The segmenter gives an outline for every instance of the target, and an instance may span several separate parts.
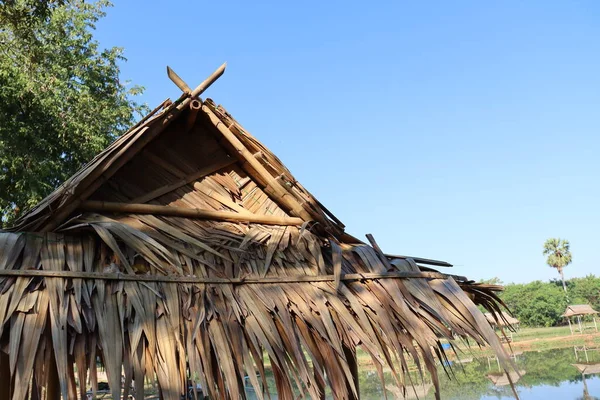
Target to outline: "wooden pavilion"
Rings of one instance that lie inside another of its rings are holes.
[[[509,327],[518,330],[520,324],[519,320],[508,313],[504,311],[492,314],[488,312],[484,313],[485,316],[489,323],[494,327]]]
[[[598,330],[595,316],[599,312],[595,310],[588,304],[583,304],[581,305],[569,305],[566,309],[562,316],[567,319],[572,336],[576,332],[583,333],[586,328],[593,329],[597,332]],[[584,322],[582,324],[582,317],[586,316],[591,314],[593,322],[593,327],[586,327]],[[577,322],[577,326],[573,327],[572,321],[571,321],[574,316]]]
[[[436,362],[447,359],[439,339],[471,338],[481,345],[491,345],[507,374],[514,367],[477,304],[493,312],[499,311],[498,286],[479,284],[465,278],[436,271],[432,267],[449,267],[445,262],[383,253],[371,235],[367,244],[346,233],[344,225],[291,175],[278,158],[244,129],[224,108],[199,97],[224,72],[224,64],[193,91],[171,70],[168,75],[184,92],[179,99],[161,104],[19,220],[12,229],[0,233],[0,400],[86,398],[86,389],[97,392],[99,364],[105,369],[113,398],[145,398],[145,382],[155,382],[160,399],[178,400],[188,387],[200,385],[212,399],[245,399],[244,382],[248,380],[259,398],[263,398],[262,387],[268,388],[265,370],[274,377],[278,399],[322,398],[328,384],[337,400],[359,398],[356,352],[358,346],[371,358],[383,381],[383,367],[391,367],[394,384],[401,389],[414,384],[408,377],[408,359],[430,373],[439,398]]]

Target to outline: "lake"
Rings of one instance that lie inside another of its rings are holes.
[[[511,375],[521,400],[582,399],[600,399],[600,348],[590,348],[579,346],[569,348],[517,353],[513,357],[521,376],[515,374]],[[469,400],[514,399],[507,375],[501,373],[496,358],[492,357],[475,358],[464,355],[461,360],[453,361],[451,367],[455,375],[453,379],[448,378],[442,366],[438,366],[442,399],[455,400]],[[376,370],[367,366],[361,366],[359,380],[362,400],[378,400],[384,398],[383,389]],[[407,399],[430,399],[434,399],[434,388],[426,376],[424,382],[416,387],[416,392],[408,388]],[[388,399],[400,399],[404,398],[397,387],[393,383],[391,372],[385,373]],[[251,395],[252,390],[250,387],[247,393]],[[269,387],[275,389],[271,381]],[[327,399],[333,398],[329,392]]]

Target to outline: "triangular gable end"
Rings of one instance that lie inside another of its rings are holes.
[[[283,165],[265,148],[234,122],[222,108],[208,100],[183,114],[115,174],[84,202],[83,207],[89,210],[102,211],[114,211],[120,206],[127,212],[150,210],[155,214],[176,212],[183,209],[221,212],[225,219],[228,213],[242,222],[247,221],[287,223],[298,225],[306,221],[322,221],[340,233],[344,227],[327,218],[312,196],[301,187]],[[219,128],[227,130],[238,142],[233,144],[226,139]],[[241,156],[242,151],[254,158],[254,166]],[[282,201],[277,189],[287,198],[288,202]],[[182,216],[195,216],[188,212],[182,212]],[[258,171],[262,167],[263,176]]]
[[[277,157],[241,127],[226,111],[211,100],[202,102],[194,98],[195,93],[186,92],[174,103],[164,102],[37,206],[17,221],[14,231],[53,231],[72,216],[84,211],[143,213],[178,215],[201,218],[205,210],[211,218],[239,221],[300,225],[304,222],[318,225],[316,229],[347,239],[351,237],[343,233],[344,225],[298,183]],[[223,66],[199,86],[205,86],[214,76],[222,73]]]

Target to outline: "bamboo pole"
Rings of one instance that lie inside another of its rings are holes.
[[[384,254],[388,258],[392,258],[405,259],[409,258],[413,259],[416,263],[444,267],[453,267],[453,265],[447,262],[443,261],[436,260],[410,256],[398,255]]]
[[[15,270],[0,270],[0,276],[52,277],[129,281],[184,283],[229,284],[269,284],[292,283],[323,282],[336,281],[335,275],[315,275],[277,276],[232,278],[161,275],[144,275],[112,273],[69,271],[35,270],[19,269]],[[402,272],[368,273],[343,274],[338,278],[342,281],[356,281],[386,279],[447,279],[451,277],[457,280],[467,280],[464,277],[433,272],[402,271]]]
[[[279,217],[271,215],[244,214],[225,211],[204,210],[193,208],[188,208],[168,206],[144,204],[135,204],[95,201],[86,201],[81,204],[80,209],[88,211],[101,212],[144,214],[158,215],[211,220],[215,220],[231,222],[243,222],[285,226],[294,225],[301,225],[304,221],[299,218],[291,217]]]
[[[571,334],[572,335],[573,335],[573,331],[570,319],[570,317],[567,317],[568,322]]]
[[[202,110],[208,117],[210,121],[235,150],[235,155],[240,161],[248,163],[259,176],[261,181],[265,183],[264,191],[279,205],[285,210],[294,216],[300,217],[305,221],[310,221],[314,219],[296,200],[266,169],[254,156],[235,135],[208,106],[203,105]],[[329,224],[322,217],[318,221],[326,226]]]
[[[226,68],[227,64],[226,61],[205,80],[192,91],[191,96],[192,99],[199,96],[207,89],[218,79],[222,76]]]
[[[226,62],[216,70],[204,81],[192,91],[191,96],[185,95],[169,106],[159,123],[139,127],[139,132],[111,158],[111,161],[102,166],[95,169],[76,187],[76,192],[70,202],[66,203],[64,207],[60,209],[39,227],[35,230],[42,232],[52,231],[73,212],[104,183],[111,177],[124,165],[165,129],[190,103],[193,98],[200,95],[225,72]]]
[[[201,108],[202,105],[200,101],[196,99],[192,99],[189,105],[189,109],[190,109],[186,123],[186,131],[190,131],[193,127],[196,121],[198,112]]]
[[[167,72],[169,79],[185,93],[190,93],[191,95],[192,90],[179,76],[177,73],[168,66],[167,67]]]

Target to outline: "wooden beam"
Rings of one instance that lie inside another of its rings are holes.
[[[181,178],[180,180],[160,188],[158,188],[148,193],[131,200],[131,203],[146,203],[179,188],[206,176],[214,173],[222,169],[235,163],[237,160],[233,158],[226,158],[217,161],[212,164],[202,168],[199,170]]]
[[[303,275],[254,277],[238,278],[196,277],[192,276],[140,275],[129,274],[73,271],[29,270],[19,270],[0,270],[0,276],[52,277],[128,281],[183,283],[228,284],[270,284],[293,283],[324,282],[334,282],[336,278],[334,275]],[[451,277],[455,279],[466,281],[466,277],[430,272],[417,272],[408,271],[404,272],[364,273],[343,274],[338,278],[342,281],[356,281],[386,279],[447,279]]]
[[[144,204],[135,204],[97,201],[86,201],[81,204],[80,209],[88,211],[99,212],[142,214],[160,215],[209,220],[214,220],[232,222],[240,222],[287,226],[292,225],[300,226],[304,221],[302,219],[291,217],[279,217],[271,215],[243,214],[224,211],[202,210],[200,209],[168,206]]]

